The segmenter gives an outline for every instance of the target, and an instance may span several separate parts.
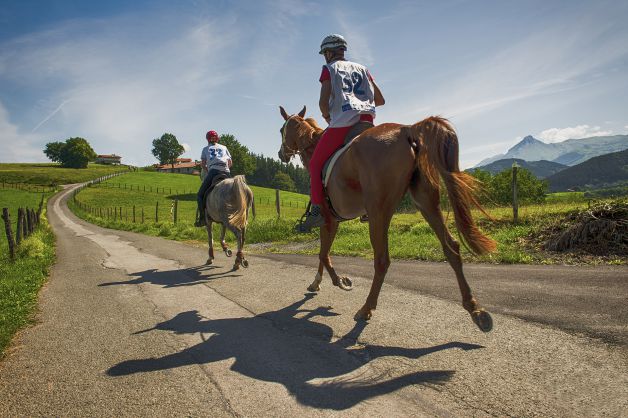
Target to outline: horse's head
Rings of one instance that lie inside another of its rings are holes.
[[[288,163],[292,157],[301,151],[298,146],[299,132],[299,128],[304,121],[303,119],[306,111],[305,105],[299,114],[289,116],[283,107],[280,105],[280,112],[285,121],[280,131],[282,139],[281,146],[278,153],[280,160],[285,163]]]

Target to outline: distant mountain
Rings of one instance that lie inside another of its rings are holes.
[[[477,164],[476,167],[485,166],[496,161],[506,159],[519,159],[527,161],[538,161],[543,160],[550,161],[569,166],[576,165],[597,156],[628,149],[628,135],[616,135],[612,136],[606,136],[577,139],[570,139],[562,142],[547,144],[531,136],[527,136],[521,141],[511,148],[504,154],[497,155],[486,159]]]
[[[628,149],[595,157],[577,165],[565,169],[547,178],[551,192],[558,191],[593,189],[628,184]]]
[[[496,174],[506,169],[510,169],[515,161],[519,166],[532,172],[537,178],[545,178],[563,170],[569,166],[558,163],[544,160],[536,161],[530,161],[530,162],[520,159],[510,159],[502,159],[491,163],[484,166],[476,167],[477,168],[491,172],[492,174]]]

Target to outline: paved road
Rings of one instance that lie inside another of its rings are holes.
[[[343,272],[351,271],[356,284],[353,292],[344,292],[326,285],[318,295],[304,292],[314,275],[308,258],[249,257],[250,269],[231,273],[232,260],[219,256],[214,267],[203,266],[206,251],[170,241],[91,226],[72,216],[57,195],[49,204],[49,216],[58,238],[58,260],[41,295],[38,324],[20,333],[0,368],[0,416],[393,416],[623,416],[628,408],[628,348],[625,343],[625,285],[626,269],[573,269],[544,276],[537,269],[524,267],[468,266],[469,280],[483,302],[494,309],[495,331],[482,335],[459,304],[451,274],[441,265],[419,263],[395,263],[370,324],[353,322],[353,313],[362,305],[370,284],[370,270],[363,261],[346,259],[336,263]],[[593,279],[605,275],[591,284],[567,279],[591,273]],[[600,314],[595,320],[582,321],[596,312]],[[583,303],[566,301],[573,295]]]

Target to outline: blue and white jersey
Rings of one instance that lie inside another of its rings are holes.
[[[218,143],[214,143],[207,146],[202,150],[201,159],[206,161],[208,171],[214,168],[220,168],[229,171],[228,161],[232,159],[227,147]]]
[[[331,121],[328,127],[342,127],[351,126],[358,122],[361,114],[366,114],[375,115],[374,88],[369,79],[370,78],[366,67],[360,64],[349,61],[340,60],[326,65],[330,73],[330,79],[332,87],[332,93],[330,99],[330,111]]]

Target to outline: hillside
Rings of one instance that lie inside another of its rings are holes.
[[[576,166],[570,167],[547,178],[550,187],[550,191],[565,191],[569,189],[575,190],[592,189],[612,186],[628,182],[628,149],[623,151],[608,154],[592,158]]]
[[[544,160],[538,161],[527,161],[520,159],[502,159],[483,166],[476,167],[476,168],[487,171],[493,174],[496,174],[506,169],[510,169],[515,161],[520,167],[530,170],[537,178],[546,178],[569,167],[562,164]]]
[[[486,159],[477,164],[476,167],[485,166],[496,161],[506,159],[521,159],[529,162],[543,160],[550,161],[569,166],[574,166],[594,157],[623,150],[628,149],[628,135],[616,135],[612,136],[605,136],[576,139],[571,139],[561,142],[547,144],[531,136],[527,136],[521,141],[511,148],[504,154],[500,154]]]

